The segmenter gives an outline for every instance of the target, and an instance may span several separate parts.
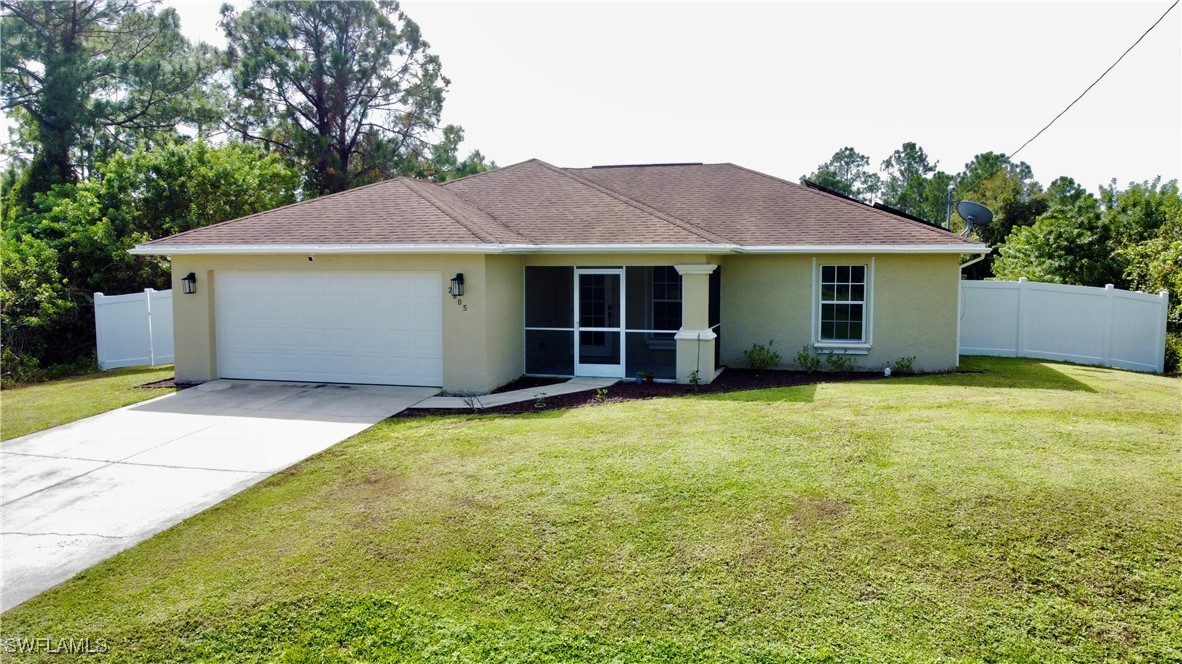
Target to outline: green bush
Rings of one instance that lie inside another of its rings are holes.
[[[825,361],[831,371],[836,372],[846,372],[852,370],[856,365],[856,359],[848,355],[832,352],[828,352],[825,357]]]
[[[63,363],[42,367],[35,356],[16,353],[6,347],[0,354],[0,366],[2,370],[0,385],[5,388],[54,380],[96,372],[100,370],[97,360],[91,355],[85,355],[70,363]]]
[[[796,365],[802,370],[808,373],[812,373],[820,369],[822,361],[820,357],[812,352],[806,343],[797,354],[795,358]]]
[[[905,356],[896,360],[893,364],[892,369],[894,373],[901,374],[910,374],[914,373],[914,368],[915,356]]]
[[[781,355],[772,348],[774,342],[771,339],[766,346],[757,343],[752,345],[752,347],[743,352],[751,368],[757,370],[766,370],[774,367],[781,361]]]
[[[1165,355],[1165,373],[1170,374],[1177,374],[1182,372],[1182,334],[1172,333],[1166,334]]]

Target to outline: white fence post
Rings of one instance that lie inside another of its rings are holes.
[[[103,300],[106,296],[101,292],[96,292],[93,296],[93,300],[95,315],[96,342],[97,358],[101,370],[109,368],[104,364],[104,355],[103,350],[105,347],[103,317],[101,313],[101,309],[105,304]]]
[[[148,348],[149,366],[156,366],[156,362],[154,345],[154,338],[152,326],[152,318],[153,314],[152,305],[152,294],[155,290],[151,288],[146,288],[144,292],[145,296],[147,315],[148,339]]]
[[[1157,346],[1161,351],[1157,356],[1157,373],[1163,373],[1165,369],[1165,349],[1167,325],[1169,306],[1169,291],[1163,288],[1159,293],[1161,313],[1160,314],[1160,324],[1158,327],[1158,337]]]
[[[1025,348],[1024,342],[1025,332],[1025,321],[1029,318],[1024,313],[1027,298],[1024,297],[1027,281],[1026,277],[1021,277],[1018,281],[1017,323],[1016,346],[1016,356],[1023,357]]]
[[[1114,284],[1105,284],[1105,303],[1106,307],[1105,316],[1105,327],[1103,345],[1104,350],[1103,355],[1104,365],[1110,364],[1112,355],[1112,333],[1114,309]]]

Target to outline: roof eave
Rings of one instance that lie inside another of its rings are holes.
[[[481,244],[183,244],[149,244],[138,245],[127,251],[131,254],[140,255],[246,255],[269,254],[477,254],[504,253],[526,245]]]
[[[137,255],[187,255],[330,254],[513,254],[536,253],[572,254],[581,253],[617,253],[802,254],[988,254],[992,248],[982,244],[878,245],[776,245],[750,246],[707,244],[552,244],[534,245],[512,244],[258,244],[174,245],[149,243],[135,246],[127,252]]]
[[[534,245],[525,250],[513,253],[542,253],[565,254],[590,253],[661,253],[665,254],[680,253],[698,253],[719,254],[732,253],[740,249],[737,245],[725,244],[700,244],[696,243],[688,244],[653,244],[637,243],[631,244],[621,243],[619,244],[550,244]]]
[[[886,245],[869,244],[851,245],[779,245],[745,246],[739,248],[739,253],[758,254],[892,254],[989,254],[992,250],[988,245],[973,243],[957,244],[908,244]]]

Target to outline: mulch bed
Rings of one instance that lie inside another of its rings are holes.
[[[597,402],[595,390],[564,395],[546,396],[543,407],[532,401],[481,409],[474,414],[521,414],[635,400],[705,394],[711,394],[822,383],[843,382],[881,378],[881,372],[808,373],[799,371],[735,369],[727,368],[710,385],[702,385],[695,391],[692,385],[660,383],[637,383],[633,380],[622,381],[609,387],[606,399]],[[537,393],[544,393],[546,385],[565,382],[565,379],[537,379],[524,377],[495,391],[501,392],[517,389],[537,388]],[[457,409],[412,409],[405,410],[394,417],[407,418],[430,416],[473,414],[473,411]]]
[[[178,390],[188,389],[197,385],[197,383],[176,383],[175,377],[168,378],[143,384],[138,386],[140,388],[150,389],[157,388],[174,388]]]
[[[546,386],[563,383],[570,379],[566,378],[550,378],[523,376],[495,390],[491,393],[496,394],[513,391],[521,389],[531,389],[542,388]],[[545,391],[540,389],[537,391]]]

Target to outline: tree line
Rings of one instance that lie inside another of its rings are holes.
[[[1168,314],[1167,366],[1177,372],[1182,348],[1182,201],[1177,180],[1130,183],[1122,188],[1115,179],[1094,194],[1066,175],[1058,177],[1045,186],[1035,179],[1030,166],[994,152],[979,153],[957,173],[944,172],[917,144],[908,141],[872,170],[869,157],[848,146],[837,151],[832,158],[801,178],[865,202],[876,201],[938,225],[946,224],[948,187],[952,186],[956,200],[972,200],[988,207],[995,214],[991,225],[973,228],[972,235],[995,249],[985,260],[965,268],[965,278],[1015,280],[1023,276],[1033,281],[1089,286],[1112,284],[1118,288],[1155,293],[1167,288],[1172,302]],[[954,212],[952,219],[953,230],[961,232],[966,226]]]
[[[94,362],[92,292],[119,293],[169,285],[168,264],[158,258],[129,256],[125,249],[147,240],[400,175],[440,181],[496,167],[478,151],[458,157],[463,128],[440,123],[449,81],[417,24],[392,0],[336,2],[256,0],[241,11],[223,5],[219,24],[229,45],[225,50],[189,41],[181,32],[177,13],[153,0],[89,0],[49,1],[1,0],[0,5],[0,83],[4,110],[16,127],[4,151],[9,165],[0,179],[0,198],[3,202],[3,271],[0,275],[0,339],[5,379],[23,381],[86,368]]]

